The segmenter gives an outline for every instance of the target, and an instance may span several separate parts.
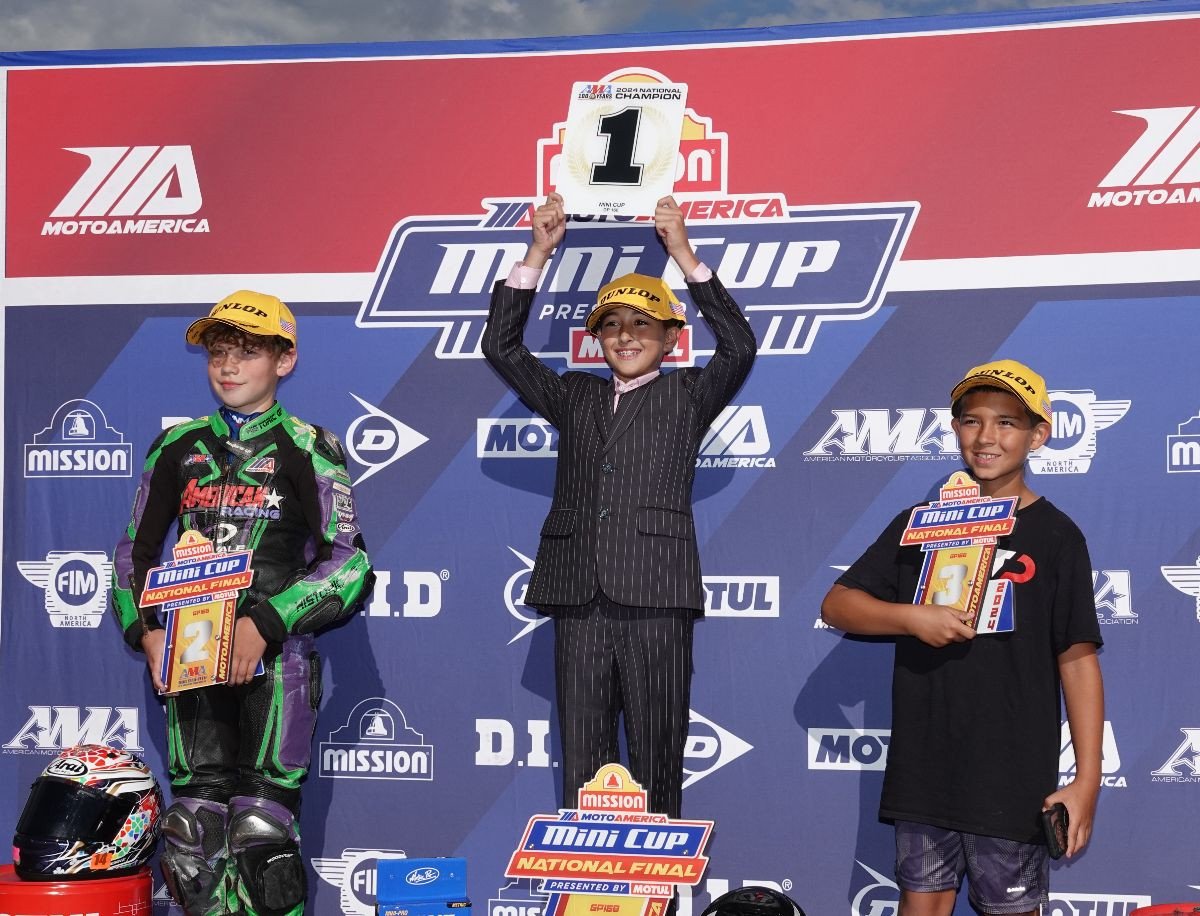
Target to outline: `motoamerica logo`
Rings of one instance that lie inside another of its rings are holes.
[[[1120,773],[1121,759],[1111,721],[1105,720],[1102,733],[1101,784],[1107,788],[1127,788],[1127,778]],[[1065,786],[1074,780],[1076,773],[1076,760],[1069,723],[1065,721],[1061,724],[1060,740],[1059,787]]]
[[[901,255],[919,208],[916,202],[793,208],[780,192],[730,193],[727,187],[729,142],[727,134],[714,130],[712,121],[689,108],[685,115],[674,188],[689,221],[692,243],[735,296],[756,332],[760,355],[797,355],[809,352],[822,322],[866,319],[881,305],[890,271]],[[491,289],[525,253],[529,238],[529,214],[537,201],[526,198],[483,199],[483,215],[406,216],[395,225],[382,254],[371,290],[355,319],[359,327],[439,329],[436,357],[443,359],[482,358],[479,346]],[[684,281],[642,219],[572,216],[570,232],[543,274],[537,305],[525,333],[525,344],[542,359],[572,360],[571,330],[581,326],[601,286],[613,278],[632,271],[664,277],[675,288],[684,290]],[[565,118],[537,146],[538,187],[544,195],[554,186],[554,175],[561,152]],[[603,77],[601,82],[651,83],[671,81],[663,75],[646,69],[623,69]],[[712,355],[715,344],[704,322],[691,321],[693,355]]]
[[[30,716],[13,737],[3,745],[4,753],[55,754],[62,749],[81,744],[99,744],[141,752],[138,709],[129,707],[88,706],[83,717],[78,706],[29,706]]]

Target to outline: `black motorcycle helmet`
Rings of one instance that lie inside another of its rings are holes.
[[[99,745],[82,745],[63,750],[33,783],[15,833],[13,843],[15,872],[25,880],[55,880],[117,877],[137,871],[155,852],[163,797],[154,776],[142,760],[130,751]]]
[[[702,916],[805,916],[804,911],[789,897],[780,891],[762,886],[749,885],[729,892],[715,899],[704,911]]]

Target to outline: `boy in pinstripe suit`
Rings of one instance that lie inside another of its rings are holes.
[[[654,231],[683,274],[693,300],[714,332],[717,350],[706,366],[661,373],[661,361],[674,347],[684,323],[685,308],[662,279],[631,273],[603,286],[586,326],[600,341],[612,380],[582,371],[560,375],[539,361],[521,341],[543,266],[565,237],[566,219],[561,196],[554,193],[534,212],[532,238],[525,257],[494,290],[482,346],[485,356],[524,401],[559,429],[559,454],[552,507],[541,530],[541,539],[525,602],[555,621],[556,696],[562,745],[564,805],[574,806],[578,789],[602,764],[618,761],[618,720],[623,714],[630,772],[648,790],[650,810],[680,817],[683,757],[688,728],[693,626],[704,606],[691,496],[697,454],[706,429],[737,392],[752,366],[756,350],[754,333],[718,278],[696,258],[680,209],[671,196],[657,202]]]

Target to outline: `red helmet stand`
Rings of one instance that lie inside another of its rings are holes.
[[[12,865],[0,865],[0,913],[85,913],[100,916],[117,916],[121,914],[150,912],[152,901],[152,879],[149,867],[145,867],[135,874],[116,878],[69,881],[26,881],[17,876]]]

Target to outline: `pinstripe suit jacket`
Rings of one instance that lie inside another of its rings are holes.
[[[621,397],[614,416],[612,381],[587,372],[557,373],[539,361],[522,343],[522,334],[535,293],[496,283],[481,347],[486,357],[523,400],[559,430],[558,457],[553,504],[541,530],[541,539],[525,602],[549,615],[561,607],[586,605],[599,589],[614,602],[634,607],[691,609],[703,613],[703,592],[691,501],[696,459],[705,431],[738,390],[752,366],[756,351],[755,334],[716,275],[709,281],[688,285],[694,303],[715,333],[717,350],[705,367],[673,370]]]

